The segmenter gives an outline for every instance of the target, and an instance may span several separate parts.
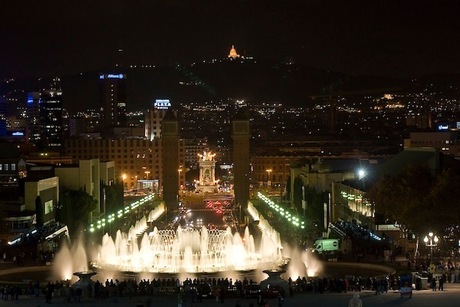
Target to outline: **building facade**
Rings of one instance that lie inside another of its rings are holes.
[[[28,94],[27,101],[27,114],[28,122],[27,137],[28,141],[36,145],[38,149],[43,150],[60,151],[63,144],[63,121],[62,98],[62,91],[60,87],[60,78],[54,78],[52,83],[50,89],[39,92],[32,92]]]
[[[157,139],[153,141],[149,141],[145,139],[70,139],[65,141],[65,154],[70,156],[76,160],[100,159],[102,161],[113,161],[115,168],[115,177],[118,181],[123,180],[125,189],[136,189],[140,180],[157,180],[162,186],[163,170],[162,151],[163,139]],[[179,158],[182,164],[184,163],[184,149],[183,142],[179,140]],[[178,166],[174,171],[178,174]]]
[[[152,104],[151,108],[147,109],[145,116],[145,137],[151,141],[157,138],[161,137],[161,123],[163,118],[168,110],[170,109],[171,105],[170,101],[167,99],[156,99],[154,103]],[[178,115],[175,113],[176,117]]]
[[[106,212],[101,201],[101,183],[105,185],[111,185],[115,180],[115,165],[114,161],[102,162],[98,159],[91,159],[85,160],[79,160],[78,165],[70,165],[58,167],[55,168],[55,175],[59,177],[60,187],[75,190],[81,189],[87,192],[93,199],[97,201],[97,208],[93,211],[96,213]]]
[[[101,132],[105,135],[111,135],[113,127],[127,127],[127,119],[126,110],[127,104],[126,81],[126,74],[120,74],[108,73],[108,74],[99,74],[100,97],[101,113]]]
[[[420,148],[425,147],[434,148],[439,151],[447,155],[455,156],[456,157],[460,156],[460,150],[459,131],[432,131],[430,132],[414,132],[410,133],[410,138],[404,140],[404,149],[413,148]]]

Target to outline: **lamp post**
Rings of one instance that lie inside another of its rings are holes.
[[[127,178],[127,174],[123,173],[121,177],[122,177],[122,181],[123,189],[125,189],[126,180]]]
[[[181,179],[182,167],[181,165],[178,169],[178,189],[181,190]]]
[[[362,169],[358,169],[357,173],[358,177],[359,180],[364,178],[367,175],[366,170],[361,168]]]
[[[266,171],[268,174],[267,186],[270,187],[271,185],[271,175],[272,169],[267,169]]]
[[[428,248],[429,246],[430,248],[430,266],[433,262],[433,247],[436,247],[439,240],[439,238],[431,232],[428,233],[428,234],[423,240]]]

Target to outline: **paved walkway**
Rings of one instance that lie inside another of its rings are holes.
[[[430,290],[414,291],[412,298],[406,297],[402,298],[397,291],[393,291],[376,296],[374,292],[366,291],[360,292],[363,302],[363,307],[378,306],[397,306],[412,307],[439,306],[448,307],[460,306],[460,283],[445,283],[445,291],[438,291],[434,292]],[[46,303],[43,294],[39,298],[21,295],[17,301],[0,301],[0,306],[26,306],[30,307],[57,306],[74,306],[103,307],[107,306],[134,307],[150,307],[154,306],[177,307],[177,296],[173,295],[169,296],[165,295],[161,296],[147,297],[146,296],[129,298],[127,297],[113,297],[105,299],[82,298],[81,302],[67,302],[64,297],[59,297],[53,298],[51,304]],[[348,306],[348,302],[353,294],[352,292],[344,293],[326,293],[320,294],[306,293],[296,294],[292,297],[287,297],[284,302],[283,307],[311,306],[326,307]],[[182,307],[233,307],[239,302],[241,307],[257,306],[255,300],[230,298],[224,301],[224,303],[216,302],[215,299],[206,299],[199,303],[189,304],[183,304]],[[32,268],[22,267],[15,267],[4,264],[0,266],[0,280],[4,281],[8,274],[4,275],[7,272],[13,272],[18,273],[27,279],[27,276],[32,272],[26,273]],[[268,302],[270,307],[278,307],[278,302],[275,298]]]
[[[434,292],[430,290],[414,291],[412,298],[404,297],[403,299],[398,292],[392,292],[376,295],[372,292],[368,291],[364,291],[360,293],[364,307],[373,306],[398,306],[413,307],[436,306],[450,307],[459,306],[460,288],[460,284],[446,284],[446,290]],[[130,299],[127,297],[116,297],[104,299],[84,298],[80,303],[74,302],[66,302],[64,297],[53,298],[51,304],[45,303],[45,298],[42,296],[38,298],[21,296],[18,301],[1,301],[0,305],[40,307],[47,306],[74,306],[103,307],[107,306],[140,307],[162,306],[169,307],[177,306],[176,296],[134,297]],[[353,295],[352,291],[347,293],[326,293],[320,294],[304,293],[286,298],[283,307],[311,306],[328,307],[347,306],[349,300]],[[208,307],[212,306],[219,307],[234,307],[238,301],[241,307],[249,307],[251,303],[256,307],[256,301],[247,299],[238,299],[232,298],[224,301],[224,303],[217,302],[213,299],[207,299],[200,303],[188,304],[183,304],[183,307]],[[270,307],[274,307],[278,306],[278,302],[275,298],[269,301]]]

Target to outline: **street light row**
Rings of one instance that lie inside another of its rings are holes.
[[[258,192],[258,196],[262,201],[268,205],[286,219],[290,222],[295,226],[300,228],[303,229],[305,228],[305,222],[298,217],[293,215],[287,210],[286,210],[274,202],[266,196],[264,195],[260,192]]]
[[[116,214],[114,213],[109,214],[105,217],[103,217],[99,219],[94,223],[90,224],[89,229],[90,232],[94,232],[96,229],[100,229],[106,226],[106,224],[109,224],[116,220],[116,218],[121,218],[126,214],[127,214],[132,210],[138,207],[143,205],[154,198],[154,194],[151,194],[147,196],[130,204],[126,206],[122,209],[118,210]]]

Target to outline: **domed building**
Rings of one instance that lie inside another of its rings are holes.
[[[228,58],[232,58],[233,59],[241,57],[239,56],[241,55],[237,54],[236,50],[233,44],[231,49],[230,50],[230,54],[229,52]]]

